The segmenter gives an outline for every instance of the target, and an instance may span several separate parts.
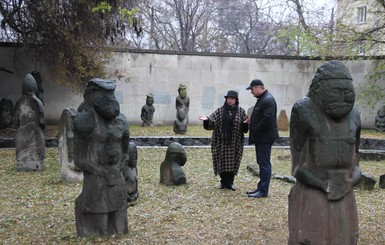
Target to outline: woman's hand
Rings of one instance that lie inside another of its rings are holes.
[[[204,116],[202,115],[197,118],[202,121],[208,120],[207,116]]]

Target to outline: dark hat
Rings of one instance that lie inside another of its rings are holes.
[[[226,96],[224,96],[225,98],[230,97],[234,97],[232,98],[238,99],[238,92],[237,92],[233,90],[230,90],[228,91]]]
[[[252,80],[249,86],[249,87],[246,88],[246,90],[250,90],[252,87],[260,85],[264,86],[263,82],[261,80],[257,79],[253,80]]]

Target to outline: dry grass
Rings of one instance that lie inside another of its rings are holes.
[[[218,180],[213,174],[209,148],[186,148],[189,160],[184,167],[188,182],[185,186],[169,187],[159,184],[159,167],[165,156],[165,148],[138,148],[139,159],[138,163],[140,196],[136,203],[128,209],[129,233],[122,236],[87,239],[77,237],[75,225],[74,201],[81,190],[81,183],[63,183],[59,176],[60,169],[57,150],[53,148],[47,149],[46,162],[46,170],[42,172],[17,172],[15,166],[15,153],[13,149],[0,150],[0,186],[1,190],[0,215],[0,243],[5,244],[287,244],[288,231],[287,212],[287,196],[292,184],[272,179],[270,197],[262,199],[249,199],[244,192],[255,187],[258,179],[246,170],[246,166],[255,162],[254,148],[246,147],[239,173],[235,181],[237,191],[217,190]],[[385,241],[385,191],[376,186],[374,191],[355,191],[358,205],[360,236],[359,244],[383,245]],[[290,173],[289,151],[284,149],[273,149],[273,171],[285,175]],[[369,172],[377,178],[385,173],[385,166],[383,162],[362,162],[362,170]]]

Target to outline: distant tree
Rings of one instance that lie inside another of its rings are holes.
[[[373,59],[375,65],[373,69],[367,73],[366,78],[367,82],[362,84],[358,89],[358,98],[361,105],[368,106],[373,108],[378,105],[380,106],[385,104],[385,89],[383,81],[385,80],[385,63],[384,59],[378,56],[383,56],[385,52],[385,0],[377,0],[367,2],[363,1],[360,6],[365,6],[365,11],[362,16],[364,19],[358,21],[358,10],[356,5],[352,5],[345,2],[340,2],[339,7],[339,16],[336,27],[336,45],[340,54],[351,59],[356,59],[363,55],[370,59]]]
[[[291,55],[303,56],[324,57],[335,55],[335,50],[333,49],[335,42],[335,35],[334,24],[335,17],[334,8],[326,9],[325,6],[315,7],[313,0],[286,0],[288,13],[287,22],[281,28],[279,32],[279,39],[287,41],[289,53]]]
[[[223,0],[218,7],[219,15],[219,27],[223,32],[229,41],[228,52],[236,53],[264,55],[273,54],[279,54],[281,50],[277,36],[277,32],[281,19],[276,15],[272,15],[274,6],[271,1],[265,1],[261,0],[257,1],[251,0],[238,0],[240,1]]]
[[[147,37],[147,41],[144,45],[152,49],[183,51],[200,51],[209,49],[209,41],[206,39],[211,37],[207,34],[213,27],[212,14],[216,14],[211,1],[203,0],[142,0],[139,6],[140,13],[144,31]]]
[[[105,55],[106,46],[114,44],[124,33],[128,27],[138,27],[133,21],[135,12],[133,4],[134,1],[110,0],[103,1],[99,0],[90,1],[84,0],[75,1],[67,0],[0,0],[1,25],[3,37],[8,40],[20,43],[24,49],[34,54],[35,57],[46,61],[55,81],[60,83],[73,85],[77,88],[81,88],[90,78],[98,76],[103,77],[104,73]]]

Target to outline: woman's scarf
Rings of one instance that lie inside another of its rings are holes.
[[[232,106],[228,105],[225,101],[223,109],[224,107],[222,118],[222,130],[223,138],[226,144],[227,144],[231,143],[232,133],[233,131],[234,119],[238,110],[238,103],[237,103]]]

